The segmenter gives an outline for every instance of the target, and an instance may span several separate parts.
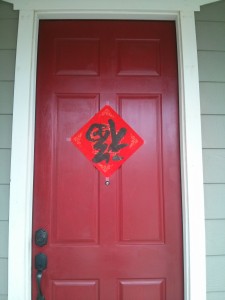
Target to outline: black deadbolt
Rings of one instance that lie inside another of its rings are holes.
[[[41,247],[47,244],[48,239],[48,235],[47,231],[43,229],[40,229],[36,231],[35,234],[35,243],[36,245]]]

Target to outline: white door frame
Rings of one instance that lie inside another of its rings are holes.
[[[36,67],[38,30],[39,19],[103,19],[172,20],[176,21],[179,77],[180,140],[181,146],[181,166],[182,188],[183,222],[184,254],[184,272],[185,300],[206,300],[205,226],[204,215],[203,174],[200,111],[199,84],[196,38],[194,12],[196,6],[191,8],[185,4],[183,10],[179,5],[179,9],[175,10],[175,5],[171,8],[164,8],[162,1],[149,1],[149,9],[140,10],[135,5],[133,9],[124,8],[120,10],[112,9],[87,9],[69,10],[69,6],[74,5],[75,1],[66,0],[64,1],[55,1],[56,5],[65,4],[66,10],[59,8],[54,10],[54,1],[35,1],[44,5],[51,5],[52,9],[48,8],[37,10],[31,7],[20,9],[17,50],[15,80],[13,122],[12,149],[11,172],[10,199],[9,236],[8,300],[31,300],[31,240],[32,218],[34,144]],[[157,2],[165,9],[152,10],[153,2]],[[14,2],[17,9],[17,0],[8,2]],[[100,5],[102,0],[95,0]],[[169,1],[165,0],[164,4]]]

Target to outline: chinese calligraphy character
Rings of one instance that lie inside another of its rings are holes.
[[[110,159],[110,152],[116,153],[120,151],[120,150],[125,147],[129,145],[120,143],[122,139],[126,134],[127,130],[126,128],[122,128],[117,132],[116,133],[115,122],[111,119],[109,119],[108,122],[109,125],[95,123],[90,126],[86,133],[86,139],[94,143],[94,147],[93,148],[99,152],[93,156],[95,157],[91,160],[95,163],[98,163],[104,161],[108,163]],[[113,156],[113,160],[122,160],[123,158],[117,154]],[[111,137],[111,143],[109,144],[108,145],[107,140],[110,135]]]

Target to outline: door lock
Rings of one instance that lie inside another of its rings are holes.
[[[35,244],[40,247],[42,247],[47,244],[48,240],[48,234],[46,230],[41,228],[42,229],[38,229],[35,233]]]

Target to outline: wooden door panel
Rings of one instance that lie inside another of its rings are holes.
[[[60,300],[64,299],[69,300],[75,300],[73,299],[80,300],[95,300],[99,299],[99,284],[97,280],[66,280],[62,281],[53,281],[52,286],[52,294],[51,298],[55,300]]]
[[[58,75],[77,76],[81,75],[85,76],[95,76],[99,75],[100,69],[100,56],[99,58],[100,52],[100,45],[98,39],[92,39],[84,38],[80,39],[70,38],[61,38],[59,39],[55,39],[55,74]]]
[[[116,41],[117,43],[117,75],[120,76],[160,76],[160,40],[142,39],[121,39]]]
[[[134,243],[163,243],[164,237],[164,222],[162,190],[162,150],[161,141],[162,137],[161,118],[161,95],[154,95],[133,94],[131,95],[118,95],[118,101],[119,111],[121,115],[129,124],[133,124],[134,128],[145,141],[144,147],[141,147],[123,167],[121,171],[121,178],[120,213],[121,219],[120,230],[120,240],[125,242]],[[153,199],[159,199],[156,201]]]
[[[147,300],[151,299],[158,300],[164,300],[165,298],[165,280],[163,279],[154,279],[124,280],[124,279],[119,282],[120,288],[120,296],[119,300]]]
[[[133,300],[183,300],[182,227],[180,181],[178,107],[176,41],[175,22],[119,21],[40,21],[37,83],[34,200],[33,232],[40,228],[45,228],[49,234],[48,244],[42,248],[33,244],[33,256],[42,251],[48,256],[48,268],[44,271],[42,287],[47,300]],[[120,115],[144,140],[144,144],[110,178],[110,185],[106,186],[104,177],[93,167],[91,162],[71,143],[70,137],[82,127],[106,104],[112,106]],[[37,290],[34,271],[33,280],[33,300],[36,299]]]
[[[53,112],[55,125],[52,144],[53,160],[53,178],[54,182],[52,186],[52,226],[53,234],[52,238],[54,243],[97,243],[98,239],[99,215],[99,202],[98,175],[87,159],[76,149],[71,146],[70,137],[84,124],[84,120],[89,120],[99,109],[99,95],[89,94],[79,94],[62,95],[58,94],[55,99],[56,103]]]

